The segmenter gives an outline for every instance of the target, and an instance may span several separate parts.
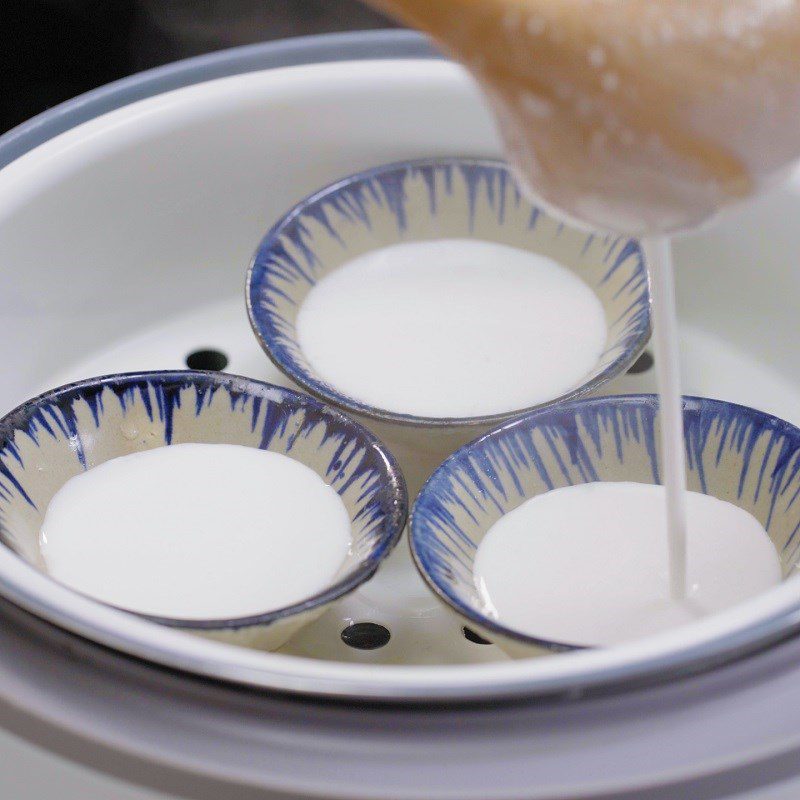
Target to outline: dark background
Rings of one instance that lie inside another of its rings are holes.
[[[284,37],[345,30],[390,27],[392,23],[353,0],[0,0],[0,133],[49,107],[87,90],[132,73],[173,60],[228,47]]]

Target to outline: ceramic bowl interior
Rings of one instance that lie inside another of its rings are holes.
[[[344,415],[304,395],[253,380],[217,373],[179,371],[121,375],[89,380],[57,389],[24,404],[0,421],[0,542],[36,568],[43,570],[38,541],[43,516],[53,495],[69,478],[117,456],[186,442],[238,444],[282,453],[310,467],[340,494],[352,521],[352,551],[329,587],[320,593],[292,606],[251,617],[231,620],[181,620],[147,617],[163,624],[200,631],[237,630],[256,625],[264,627],[301,614],[309,615],[368,579],[399,538],[405,521],[407,502],[403,480],[392,457],[370,433]]]
[[[296,339],[295,321],[305,296],[321,278],[364,252],[401,242],[447,238],[472,238],[492,241],[549,256],[575,273],[593,289],[604,307],[608,331],[605,350],[591,373],[554,402],[573,398],[593,390],[631,364],[648,340],[650,329],[648,280],[638,242],[621,237],[602,237],[565,226],[523,198],[504,163],[486,160],[453,158],[401,163],[377,168],[342,180],[299,203],[267,235],[257,250],[248,274],[246,294],[251,325],[267,354],[284,373],[315,395],[344,408],[376,419],[407,424],[446,425],[458,424],[489,425],[527,410],[509,408],[508,413],[463,419],[424,418],[375,408],[347,395],[318,376],[305,357]]]
[[[557,488],[596,481],[626,481],[660,484],[658,398],[652,394],[578,400],[558,408],[533,413],[500,427],[458,451],[433,474],[416,501],[411,517],[411,545],[416,564],[425,580],[442,600],[512,654],[534,652],[525,648],[574,649],[570,643],[548,641],[511,630],[486,616],[472,578],[474,555],[485,534],[498,519],[532,497]],[[688,488],[726,500],[750,512],[764,525],[781,558],[784,577],[797,565],[800,554],[800,430],[789,423],[756,410],[716,400],[685,397],[684,410]]]

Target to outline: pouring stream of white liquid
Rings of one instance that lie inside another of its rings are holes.
[[[686,596],[687,542],[686,488],[682,400],[680,386],[677,322],[672,255],[669,240],[664,237],[652,237],[643,240],[642,245],[650,276],[651,309],[657,378],[660,394],[660,417],[663,481],[666,491],[670,594],[676,601]]]

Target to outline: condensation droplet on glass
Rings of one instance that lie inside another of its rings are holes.
[[[526,24],[526,28],[529,34],[536,36],[542,34],[546,27],[546,23],[543,17],[535,14],[528,17]]]
[[[552,116],[553,112],[553,106],[548,100],[531,92],[523,92],[520,98],[521,104],[525,111],[531,115],[542,119],[546,119]]]
[[[601,85],[603,89],[608,92],[612,92],[618,89],[620,82],[618,74],[614,72],[605,72],[601,79]]]
[[[606,61],[606,54],[604,48],[598,45],[594,45],[588,49],[588,61],[591,66],[598,69],[605,65]]]

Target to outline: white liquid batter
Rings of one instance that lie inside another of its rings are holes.
[[[350,518],[339,495],[309,468],[283,455],[244,446],[221,444],[180,444],[123,456],[99,465],[67,481],[49,503],[41,533],[41,547],[47,570],[55,579],[79,591],[122,608],[158,616],[191,619],[235,618],[276,610],[314,595],[329,585],[347,556],[351,533]]]
[[[353,398],[385,410],[427,417],[464,417],[509,412],[550,400],[581,383],[596,365],[605,346],[607,331],[602,305],[588,285],[570,271],[545,256],[487,241],[450,239],[401,244],[366,253],[326,276],[308,294],[297,317],[297,336],[302,350],[314,370],[332,385]]]
[[[678,601],[671,597],[666,544],[665,490],[660,486],[632,483],[592,483],[550,491],[530,499],[492,526],[478,548],[474,564],[475,580],[488,612],[511,628],[545,639],[571,644],[608,645],[670,628],[726,608],[766,590],[782,580],[778,554],[760,523],[749,513],[729,503],[695,492],[687,492],[687,599]]]

